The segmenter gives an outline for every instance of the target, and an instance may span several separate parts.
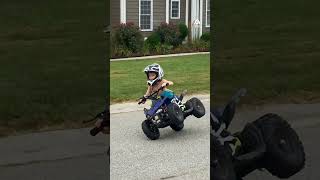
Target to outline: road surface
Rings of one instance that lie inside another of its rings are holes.
[[[107,150],[106,148],[107,140],[106,136],[101,134],[96,137],[91,137],[89,134],[89,129],[77,129],[73,130],[54,131],[41,133],[36,133],[18,136],[14,136],[0,139],[0,180],[58,180],[86,180],[90,179],[99,180],[106,180],[108,176]]]
[[[141,129],[141,123],[143,116],[141,111],[134,111],[127,113],[119,112],[112,115],[111,128],[111,163],[112,167],[111,171],[112,179],[171,179],[175,180],[182,179],[209,179],[209,124],[208,117],[201,119],[187,119],[185,128],[182,132],[176,133],[169,128],[161,129],[161,136],[159,140],[151,141],[144,136]],[[106,148],[106,136],[101,134],[96,137],[89,136],[88,129],[76,129],[27,134],[19,136],[14,136],[0,139],[0,180],[65,180],[86,180],[90,179],[99,180],[104,180],[108,179]],[[288,105],[269,105],[257,108],[243,108],[238,110],[230,128],[235,131],[243,128],[246,122],[252,121],[266,113],[272,112],[277,113],[289,121],[296,130],[305,146],[306,156],[306,167],[289,180],[315,180],[320,179],[320,173],[318,169],[320,162],[320,144],[318,138],[320,134],[320,104]],[[256,171],[243,180],[274,180],[278,179],[265,172]],[[205,102],[207,109],[210,102]]]
[[[185,121],[185,126],[183,130],[179,132],[175,132],[169,127],[160,129],[160,139],[153,141],[149,140],[144,134],[141,128],[141,123],[145,118],[142,110],[137,111],[133,111],[111,114],[111,134],[110,138],[111,148],[111,179],[168,179],[188,179],[209,180],[210,148],[209,140],[210,136],[210,128],[209,113],[199,119],[192,116],[188,117]],[[202,100],[208,113],[210,105],[209,102],[209,95],[208,98]],[[111,111],[115,112],[115,110],[111,108]]]

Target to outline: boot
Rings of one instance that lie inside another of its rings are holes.
[[[186,95],[187,91],[188,90],[183,90],[183,91],[180,96],[179,99],[181,101],[182,101],[184,96]]]

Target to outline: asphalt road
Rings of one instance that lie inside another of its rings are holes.
[[[295,175],[289,178],[291,180],[315,180],[320,179],[320,173],[318,170],[320,163],[320,142],[317,137],[320,137],[320,104],[307,104],[301,105],[288,104],[284,105],[269,105],[257,108],[250,108],[240,109],[230,127],[233,132],[240,130],[243,128],[246,122],[254,121],[256,119],[266,113],[276,113],[286,119],[297,132],[304,146],[306,154],[306,165],[304,169]],[[257,171],[244,178],[244,180],[275,180],[279,179],[270,174],[266,171]]]
[[[141,129],[141,123],[143,119],[142,111],[132,111],[134,112],[112,114],[111,129],[111,179],[209,179],[209,125],[208,116],[201,119],[194,119],[190,118],[186,120],[185,129],[181,132],[174,132],[169,128],[161,129],[161,136],[159,140],[151,141],[145,137]],[[101,134],[96,137],[89,136],[87,129],[55,131],[0,138],[0,180],[54,180],[58,179],[75,180],[104,180],[108,179],[108,166],[106,152],[106,136]],[[289,180],[315,180],[320,179],[320,173],[318,169],[320,162],[320,148],[318,138],[320,134],[320,104],[306,104],[304,105],[272,105],[256,108],[243,108],[238,110],[235,118],[231,125],[231,130],[236,131],[242,129],[246,123],[254,120],[266,113],[272,112],[280,115],[289,121],[300,137],[304,145],[306,154],[306,167]],[[255,171],[243,180],[274,180],[279,179],[266,172]],[[208,110],[209,102],[205,100],[205,104]]]
[[[91,179],[96,180],[106,180],[109,175],[108,173],[107,145],[106,136],[101,134],[94,137],[90,137],[88,129],[78,129],[74,130],[54,131],[49,132],[28,134],[27,135],[15,136],[0,139],[0,180],[55,180],[59,179],[74,180],[87,180]]]
[[[183,130],[179,132],[175,132],[169,127],[160,129],[160,139],[153,141],[149,140],[144,134],[141,128],[141,123],[145,118],[142,111],[132,111],[130,112],[111,114],[111,134],[110,138],[111,152],[111,179],[195,179],[199,180],[203,179],[208,180],[209,178],[210,151],[209,136],[210,130],[209,113],[199,119],[192,116],[188,117],[185,121],[185,126]],[[209,99],[202,100],[208,113],[210,105]]]

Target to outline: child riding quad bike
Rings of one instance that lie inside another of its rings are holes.
[[[155,101],[154,105],[149,109],[143,109],[146,117],[146,121],[145,119],[142,124],[142,129],[145,134],[149,139],[154,140],[158,139],[160,136],[159,128],[163,128],[169,126],[175,131],[179,131],[183,129],[184,125],[184,121],[186,117],[190,115],[194,115],[195,117],[200,118],[205,115],[205,109],[203,103],[199,99],[194,97],[189,100],[184,104],[182,102],[184,92],[179,96],[181,97],[176,96],[172,91],[166,90],[162,92],[159,99],[155,98],[153,95],[159,93],[157,92],[163,89],[161,88],[149,96],[143,98],[149,99]]]
[[[160,133],[158,128],[163,128],[169,126],[175,131],[179,131],[183,129],[184,125],[184,119],[188,116],[192,114],[198,118],[200,118],[205,115],[205,109],[203,105],[199,99],[193,98],[188,101],[184,104],[182,102],[183,97],[185,93],[184,92],[178,97],[170,90],[165,87],[173,84],[173,82],[168,80],[164,79],[164,71],[160,65],[156,63],[144,67],[144,73],[146,74],[148,87],[146,94],[140,98],[138,104],[145,103],[147,99],[152,100],[152,104],[150,110],[144,109],[144,112],[146,116],[146,120],[142,122],[142,127],[143,131],[148,138],[152,140],[156,140],[160,137]]]
[[[285,120],[278,115],[269,113],[252,122],[247,124],[244,129],[240,132],[232,134],[227,130],[235,114],[235,106],[241,96],[245,96],[246,90],[241,88],[232,98],[230,102],[223,108],[219,108],[211,110],[211,135],[211,156],[210,169],[213,180],[240,180],[247,175],[257,169],[267,169],[271,174],[280,178],[289,178],[298,172],[304,167],[305,161],[305,155],[304,148],[297,134]]]

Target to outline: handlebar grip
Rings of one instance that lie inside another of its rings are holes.
[[[94,127],[94,128],[90,130],[90,134],[93,136],[96,136],[101,130],[102,132],[103,127],[99,127],[98,129],[98,127]]]

